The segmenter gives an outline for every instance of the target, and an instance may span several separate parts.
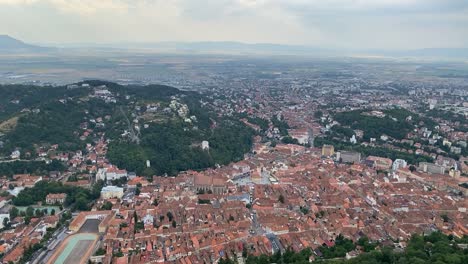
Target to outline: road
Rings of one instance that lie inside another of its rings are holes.
[[[255,209],[253,209],[253,207],[255,200],[254,194],[255,192],[255,186],[254,184],[251,188],[250,193],[250,202],[252,206],[250,207],[249,212],[250,210],[250,215],[252,220],[251,235],[262,235],[266,233],[267,232],[263,229],[258,221],[258,218],[257,213]]]

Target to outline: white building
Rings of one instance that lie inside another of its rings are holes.
[[[3,222],[5,218],[8,218],[10,221],[9,216],[9,214],[7,213],[3,214],[0,214],[0,228],[3,228],[4,227]]]
[[[209,142],[207,141],[202,141],[202,142],[201,146],[202,150],[209,150]]]
[[[305,145],[309,144],[312,145],[313,143],[313,135],[311,129],[307,128],[302,128],[298,129],[289,129],[288,132],[289,134],[292,138],[297,140],[299,144]]]
[[[393,162],[392,169],[394,171],[395,171],[399,169],[400,168],[405,168],[407,166],[407,162],[405,160],[401,159],[397,159]]]
[[[25,189],[24,187],[16,187],[12,190],[8,190],[8,194],[9,193],[14,196],[16,197],[21,191]]]
[[[13,159],[19,159],[21,154],[19,150],[16,150],[12,152],[10,156],[12,160]]]
[[[122,198],[124,194],[124,189],[120,187],[114,186],[106,186],[102,188],[101,193],[101,198],[105,199],[116,198]]]
[[[96,175],[96,178],[99,179],[103,180],[107,179],[107,181],[110,181],[115,179],[119,179],[124,177],[128,177],[128,174],[126,170],[120,170],[117,168],[113,166],[105,168],[103,168],[99,169]]]

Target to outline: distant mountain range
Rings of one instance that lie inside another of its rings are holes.
[[[190,54],[202,54],[206,53],[221,54],[239,54],[250,55],[254,54],[263,55],[298,55],[321,56],[331,56],[335,57],[346,56],[378,56],[404,58],[426,58],[468,59],[468,48],[433,48],[410,50],[402,50],[398,51],[394,50],[345,50],[329,48],[322,48],[309,46],[274,44],[266,43],[254,44],[250,44],[238,42],[207,42],[167,42],[145,43],[134,43],[130,42],[102,44],[86,43],[59,45],[65,53],[67,49],[76,48],[84,48],[87,50],[102,50],[109,51],[108,49],[127,51],[136,50],[145,50],[157,52],[168,52]],[[47,52],[59,50],[58,48],[44,47],[28,44],[7,35],[0,35],[0,53],[15,52],[13,53],[30,52]]]
[[[346,49],[348,50],[297,45],[289,45],[265,43],[254,44],[250,44],[238,42],[208,42],[167,42],[145,43],[130,43],[132,42],[101,44],[80,44],[68,45],[64,47],[84,48],[109,48],[127,50],[138,49],[151,50],[159,52],[205,53],[232,54],[287,55],[333,56],[335,57],[360,55],[393,57],[426,58],[449,58],[468,59],[468,48],[433,48],[409,50],[380,50],[376,49],[370,50]]]
[[[384,50],[362,51],[367,54],[374,55],[380,55],[390,57],[404,57],[427,58],[433,58],[468,59],[468,48],[425,48],[427,49],[403,50],[398,51],[392,50]]]
[[[50,48],[37,46],[25,43],[17,39],[11,37],[7,35],[0,35],[0,53],[20,53],[41,52],[45,52],[54,50],[54,48]]]

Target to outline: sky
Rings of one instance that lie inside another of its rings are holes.
[[[468,48],[468,0],[0,0],[0,34],[6,34],[30,43],[101,43],[181,41],[187,42],[206,41],[235,41],[249,43],[269,43],[312,46],[317,47],[351,49],[381,49]]]

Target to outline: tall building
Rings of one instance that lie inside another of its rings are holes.
[[[407,162],[405,160],[401,159],[397,159],[393,162],[392,169],[394,171],[395,171],[399,169],[399,168],[403,168],[407,166]]]
[[[432,163],[425,162],[421,162],[420,164],[419,162],[418,170],[429,173],[438,174],[444,174],[445,172],[445,167],[441,165],[439,165]]]
[[[345,151],[341,151],[339,157],[340,155],[340,161],[344,163],[359,163],[361,160],[361,155],[359,152]]]
[[[327,157],[335,155],[334,154],[334,146],[332,145],[326,145],[326,144],[322,146],[322,156],[327,156]]]
[[[365,161],[365,163],[369,166],[374,168],[378,170],[389,170],[392,166],[392,160],[388,158],[379,157],[375,156],[368,156]]]

